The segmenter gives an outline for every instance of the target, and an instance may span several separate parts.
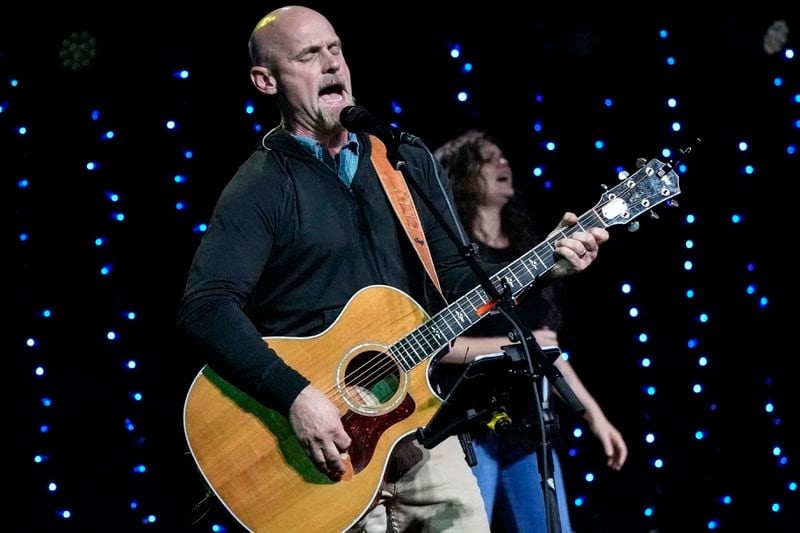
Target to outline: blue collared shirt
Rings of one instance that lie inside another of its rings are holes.
[[[338,164],[335,169],[339,177],[345,185],[349,187],[357,169],[360,152],[360,145],[356,134],[352,132],[348,132],[348,138],[347,142],[338,155]],[[320,142],[312,138],[293,134],[294,138],[309,149],[316,158],[321,161],[326,162],[332,159],[326,149]]]

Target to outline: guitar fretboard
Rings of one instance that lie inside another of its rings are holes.
[[[494,299],[488,295],[482,286],[478,286],[461,297],[391,346],[390,351],[406,372],[439,352],[451,341],[456,338],[487,315],[486,308]],[[578,231],[585,231],[593,227],[605,226],[593,209],[580,216],[577,223],[551,236],[488,278],[498,292],[502,294],[506,285],[512,297],[516,297],[530,287],[537,278],[552,268],[559,259],[554,253],[556,241],[569,236]]]

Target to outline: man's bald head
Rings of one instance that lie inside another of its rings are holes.
[[[250,58],[252,65],[258,65],[269,66],[273,55],[274,42],[284,41],[287,29],[295,27],[298,22],[316,17],[326,19],[321,13],[307,7],[296,5],[289,5],[271,11],[258,22],[251,33],[248,44]]]

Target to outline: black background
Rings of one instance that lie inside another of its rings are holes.
[[[761,42],[768,26],[781,17],[790,24],[789,46],[796,45],[797,10],[761,8],[731,15],[660,12],[613,15],[568,9],[541,15],[516,2],[495,2],[481,10],[407,2],[400,5],[312,3],[331,19],[343,40],[358,102],[423,138],[432,149],[470,126],[493,132],[515,167],[517,186],[528,200],[542,230],[551,228],[565,209],[582,213],[599,201],[602,183],[615,184],[617,165],[633,171],[636,158],[662,158],[661,150],[698,146],[686,160],[678,209],[658,208],[658,221],[643,217],[637,233],[616,227],[593,269],[565,283],[569,322],[561,338],[582,378],[626,438],[632,455],[621,473],[607,471],[593,436],[568,439],[579,455],[563,457],[570,496],[587,495],[587,505],[572,510],[577,531],[702,531],[711,518],[721,519],[721,530],[737,531],[746,518],[779,532],[797,523],[797,497],[786,492],[784,479],[796,479],[797,440],[788,429],[795,423],[793,313],[797,156],[786,155],[786,145],[798,142],[799,105],[791,100],[800,90],[797,62],[765,53]],[[18,531],[122,530],[209,531],[215,520],[234,530],[234,522],[217,504],[193,527],[191,510],[204,494],[181,432],[181,405],[199,364],[174,338],[174,320],[188,264],[199,237],[191,228],[207,219],[217,195],[259,138],[251,123],[272,127],[279,120],[271,102],[261,100],[248,81],[246,43],[252,26],[271,6],[253,1],[204,8],[188,4],[53,8],[34,4],[9,9],[0,21],[0,69],[21,84],[0,90],[4,197],[11,216],[12,256],[13,422],[7,435],[14,446],[14,526]],[[96,38],[96,54],[89,66],[75,71],[63,67],[59,54],[64,38],[84,30]],[[448,54],[450,43],[459,43],[476,70],[464,77]],[[127,223],[110,222],[106,189],[120,193]],[[744,290],[749,281],[771,302],[765,311]],[[529,175],[534,164],[544,164],[553,189]],[[781,443],[790,467],[778,469],[770,448]],[[462,87],[472,90],[470,103],[457,104],[453,94]],[[119,329],[122,341],[112,346],[103,338],[108,329]],[[136,308],[140,319],[121,323],[118,312]],[[775,401],[781,425],[763,411],[768,401]],[[105,279],[97,274],[99,265],[114,261],[114,272]],[[99,142],[100,133],[112,127],[118,134],[114,142]],[[175,117],[181,125],[178,134],[164,129],[165,119]],[[48,367],[47,378],[33,378],[32,369],[40,362]],[[170,74],[177,68],[191,69],[190,80],[178,80]],[[106,248],[91,245],[98,233],[111,236]],[[654,369],[637,366],[643,353],[654,358]],[[42,452],[52,458],[43,465],[32,464],[32,455]],[[90,158],[103,162],[95,174],[83,169]],[[49,322],[35,317],[46,306],[56,314]],[[184,171],[190,181],[178,187],[170,177]],[[653,338],[644,348],[635,338],[643,329]],[[140,361],[136,372],[122,370],[128,357]],[[55,517],[62,507],[74,510],[70,522]],[[770,502],[783,499],[784,513],[770,513]],[[619,293],[623,280],[635,284],[632,296]],[[182,146],[195,150],[191,162],[178,157]],[[31,335],[43,341],[38,350],[24,348]],[[703,443],[692,438],[698,427],[710,431]],[[32,180],[27,191],[13,186],[21,176]],[[631,321],[628,306],[639,305],[643,316]],[[133,464],[148,464],[146,475],[131,474]],[[698,354],[710,356],[709,368],[697,368]],[[558,141],[555,153],[542,149],[542,140]],[[243,113],[248,98],[256,104],[255,117]],[[680,100],[676,111],[664,107],[667,96]],[[701,327],[694,318],[705,310],[711,321]],[[735,150],[740,139],[751,143],[749,153]],[[61,484],[55,495],[45,491],[49,480]],[[730,507],[716,502],[725,493],[734,496]],[[397,100],[405,111],[394,117],[390,103]],[[40,397],[52,396],[55,405],[44,410]],[[691,273],[681,270],[684,258],[695,261]],[[30,127],[28,136],[13,134],[21,123]],[[173,209],[177,200],[189,200],[187,211]],[[653,457],[665,458],[664,469],[652,468]],[[682,296],[688,286],[698,291],[693,301]],[[642,516],[647,505],[657,506],[654,518]],[[654,398],[642,393],[647,384],[658,388]],[[690,337],[700,339],[699,349],[686,349]],[[657,434],[655,445],[644,444],[645,433]],[[685,129],[676,134],[668,129],[678,119]],[[596,473],[592,485],[581,478],[586,470]],[[88,120],[92,109],[102,110],[99,122]],[[22,230],[31,233],[30,243],[16,240]],[[534,118],[543,121],[543,133],[533,132]],[[739,171],[746,164],[756,165],[753,176]],[[131,390],[145,394],[142,402],[131,401]],[[596,138],[608,142],[604,151],[593,148]],[[745,216],[739,225],[729,223],[734,212]],[[134,431],[124,430],[128,416],[137,423]],[[150,512],[159,518],[154,524],[141,523]],[[671,30],[667,40],[656,37],[660,28]],[[702,394],[691,393],[695,382],[706,386]],[[771,82],[779,74],[786,82],[780,89]],[[601,105],[606,96],[615,99],[613,109]],[[664,66],[668,55],[677,58],[676,67]],[[564,413],[563,426],[579,424]],[[52,427],[47,435],[38,430],[44,421]]]

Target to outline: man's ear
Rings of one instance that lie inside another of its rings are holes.
[[[259,92],[269,95],[273,95],[277,93],[276,80],[269,68],[261,66],[252,66],[250,72],[251,81]]]

